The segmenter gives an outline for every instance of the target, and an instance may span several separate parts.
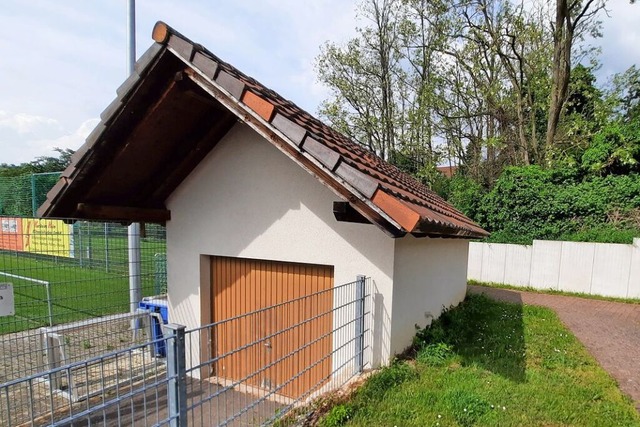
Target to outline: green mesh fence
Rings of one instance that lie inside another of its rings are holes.
[[[38,372],[42,369],[47,353],[42,327],[52,328],[53,346],[64,346],[64,359],[65,363],[99,355],[139,343],[148,329],[140,328],[129,313],[139,307],[148,308],[153,304],[159,307],[166,299],[159,295],[167,291],[165,227],[154,224],[146,224],[140,228],[140,255],[137,268],[138,280],[130,280],[128,229],[126,225],[110,222],[67,221],[15,216],[0,216],[0,279],[4,292],[11,287],[13,304],[10,310],[4,306],[0,322],[0,384]],[[154,297],[152,302],[131,302],[131,285],[137,285],[135,298]]]
[[[156,295],[165,294],[167,293],[167,266],[166,253],[156,253],[154,256],[154,289]]]
[[[55,184],[60,176],[61,172],[43,173],[31,174],[9,177],[4,177],[0,176],[0,215],[31,216],[35,216],[38,207],[45,201],[47,193]]]

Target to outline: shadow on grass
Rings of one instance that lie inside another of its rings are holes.
[[[447,311],[429,327],[418,332],[414,342],[418,359],[428,360],[443,349],[448,349],[459,357],[463,366],[478,366],[516,382],[525,382],[525,346],[522,304],[519,295],[515,292],[510,302],[498,302],[482,294],[474,294],[470,293],[460,305]]]

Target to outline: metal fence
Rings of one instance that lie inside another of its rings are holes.
[[[342,386],[368,366],[370,358],[371,302],[371,284],[369,279],[360,277],[355,281],[190,330],[178,325],[165,325],[162,336],[129,347],[0,384],[0,424],[4,426],[31,425],[35,426],[104,425],[113,426],[134,425],[212,426],[217,425],[267,425],[283,417],[304,414],[304,405],[324,392]],[[330,308],[320,311],[309,308],[323,306],[328,299]],[[281,326],[264,331],[264,323]],[[67,389],[61,391],[53,386],[62,382]],[[166,358],[160,357],[159,348],[165,349]],[[253,333],[243,335],[239,328]],[[241,337],[256,336],[253,341]]]
[[[4,300],[0,301],[0,383],[29,375],[63,364],[78,361],[143,342],[151,338],[153,331],[148,325],[158,321],[156,313],[152,316],[146,311],[141,314],[131,313],[127,226],[115,223],[96,223],[80,221],[73,223],[57,220],[22,217],[0,217],[0,288],[11,287],[14,302],[11,316],[1,312]],[[140,274],[137,286],[142,296],[156,296],[166,292],[165,232],[163,227],[147,224],[140,240]],[[144,321],[148,327],[131,329],[131,321]]]
[[[59,179],[61,172],[46,172],[42,173],[25,174],[16,176],[0,176],[0,215],[12,215],[19,216],[36,215],[36,210],[46,199],[46,195]]]

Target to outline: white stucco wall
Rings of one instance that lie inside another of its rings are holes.
[[[410,344],[415,332],[414,324],[425,326],[428,322],[427,314],[437,317],[443,308],[456,304],[464,298],[466,287],[468,241],[459,240],[415,238],[410,236],[394,240],[372,225],[337,222],[333,216],[332,203],[339,198],[307,172],[245,125],[238,123],[174,192],[167,202],[172,218],[167,224],[168,291],[170,322],[184,324],[188,329],[209,323],[209,310],[202,310],[210,300],[208,256],[213,255],[329,265],[334,266],[334,286],[354,281],[359,273],[370,277],[373,292],[372,308],[374,319],[367,342],[373,349],[365,353],[365,361],[375,366],[386,363],[392,355],[402,351]],[[199,363],[199,339],[187,337],[188,365]],[[350,346],[334,357],[334,368],[351,356],[353,350]],[[334,349],[350,338],[349,333],[340,332],[334,335]]]
[[[417,238],[409,235],[395,241],[394,288],[392,307],[391,349],[392,353],[399,353],[410,345],[415,332],[415,325],[425,326],[440,315],[443,309],[457,304],[464,299],[466,291],[469,241],[465,240]]]
[[[352,282],[359,273],[371,277],[386,312],[391,315],[394,248],[394,240],[372,225],[336,222],[332,212],[332,202],[339,198],[307,172],[245,125],[237,124],[177,189],[166,203],[172,218],[167,224],[168,290],[170,321],[192,328],[202,324],[201,299],[209,298],[208,289],[201,289],[201,272],[206,275],[206,258],[199,255],[215,255],[330,265],[334,266],[334,285]],[[385,362],[389,357],[389,337],[380,332],[376,334],[377,362]],[[189,360],[197,362],[198,354],[188,354]]]

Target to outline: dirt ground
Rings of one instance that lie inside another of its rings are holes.
[[[48,370],[47,355],[40,329],[35,329],[16,333],[3,335],[0,342],[0,389],[0,425],[19,425],[32,419],[38,419],[41,415],[53,413],[64,407],[69,407],[71,400],[77,400],[126,381],[133,382],[153,376],[164,375],[165,370],[163,360],[153,357],[150,348],[145,347],[129,351],[91,363],[83,363],[75,368],[62,371],[55,377],[37,375]],[[107,322],[98,322],[90,326],[62,331],[58,340],[54,341],[55,345],[49,351],[55,352],[62,365],[93,358],[119,350],[130,347],[148,340],[148,329],[140,329],[134,334],[131,329],[131,319],[127,319]]]
[[[155,357],[155,347],[146,346],[131,350],[124,349],[148,341],[148,329],[132,333],[130,319],[100,323],[87,327],[64,331],[60,337],[65,363],[79,362],[76,368],[62,371],[57,378],[37,375],[47,370],[47,355],[42,343],[40,330],[33,330],[3,335],[0,343],[0,426],[42,426],[62,421],[73,415],[78,420],[61,425],[72,426],[93,426],[156,425],[168,418],[167,378],[165,358]],[[284,405],[268,400],[263,400],[252,394],[225,388],[211,381],[187,378],[188,419],[189,425],[200,426],[224,425],[237,426],[259,425],[276,414]],[[91,363],[80,362],[94,357]]]

